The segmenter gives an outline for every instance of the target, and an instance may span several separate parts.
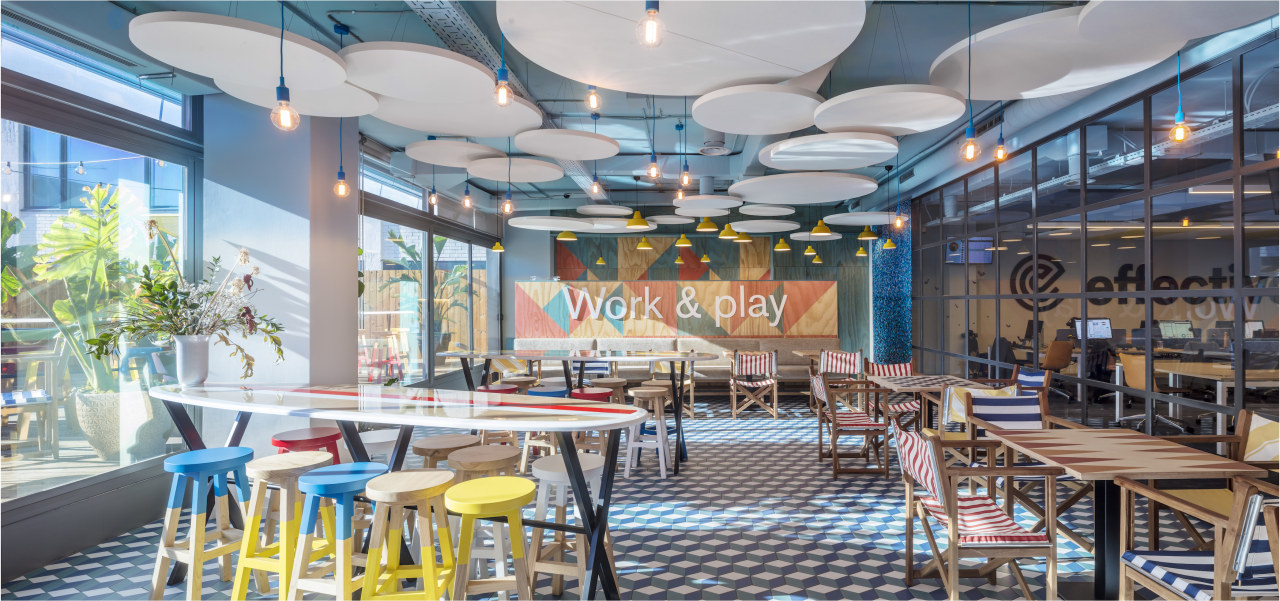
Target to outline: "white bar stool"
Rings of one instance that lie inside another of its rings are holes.
[[[629,477],[632,465],[637,462],[640,451],[646,448],[655,448],[659,458],[660,477],[665,480],[670,461],[668,429],[665,420],[665,405],[670,394],[669,389],[653,387],[636,387],[627,392],[633,396],[635,406],[648,409],[654,419],[653,434],[642,434],[642,424],[637,424],[630,427],[628,432],[626,462],[624,477]]]
[[[550,542],[543,545],[544,529],[533,528],[528,560],[535,590],[538,574],[552,574],[552,595],[563,594],[565,576],[576,576],[581,587],[586,580],[586,561],[590,552],[588,537],[582,534],[574,534],[571,542],[565,532],[555,531]],[[532,473],[538,480],[534,519],[546,522],[549,503],[554,503],[555,509],[554,523],[567,524],[568,496],[571,484],[562,454],[539,459],[532,464]],[[602,455],[579,452],[578,457],[583,472],[590,489],[591,498],[588,503],[594,504],[605,464]],[[611,570],[613,568],[613,552],[611,539],[606,533],[605,548]],[[565,552],[572,552],[575,557],[573,562],[565,562]]]

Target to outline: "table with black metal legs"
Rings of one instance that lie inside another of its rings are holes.
[[[555,432],[562,452],[581,521],[573,525],[526,520],[526,526],[584,534],[594,545],[586,563],[587,581],[582,585],[583,599],[593,598],[598,589],[609,599],[620,599],[620,589],[604,551],[621,429],[645,422],[648,412],[632,406],[592,401],[464,391],[363,385],[321,386],[299,385],[267,386],[208,385],[200,387],[167,386],[151,388],[151,395],[163,401],[189,448],[202,449],[206,445],[186,410],[188,406],[234,411],[237,415],[226,445],[239,445],[250,417],[255,413],[333,420],[338,424],[354,461],[367,461],[369,457],[357,430],[357,423],[374,423],[399,426],[398,435],[388,462],[392,471],[401,469],[416,426],[462,429]],[[576,453],[572,433],[579,431],[599,431],[605,433],[605,469],[597,496],[593,498]],[[181,581],[186,570],[171,572],[170,584]]]
[[[560,351],[552,350],[500,350],[496,351],[454,351],[438,353],[438,357],[459,359],[468,390],[475,390],[476,385],[473,372],[476,361],[483,361],[481,368],[481,382],[488,383],[492,361],[496,359],[523,361],[531,365],[533,361],[553,361],[562,363],[566,385],[574,381],[571,365],[577,363],[576,387],[582,387],[586,381],[585,368],[587,363],[638,364],[654,365],[667,362],[672,388],[677,447],[672,473],[678,475],[681,463],[687,459],[682,420],[685,392],[683,384],[687,374],[692,373],[691,365],[699,361],[711,361],[719,358],[716,354],[678,351],[614,351],[592,350]]]

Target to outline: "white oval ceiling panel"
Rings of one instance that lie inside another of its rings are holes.
[[[343,83],[334,88],[314,90],[290,90],[290,104],[300,115],[323,117],[356,117],[370,114],[378,108],[379,102],[376,96],[360,88],[348,83]],[[276,91],[274,86],[259,86],[230,81],[215,80],[215,84],[226,93],[245,102],[266,108],[274,108],[276,104]]]
[[[695,221],[692,217],[676,215],[656,215],[652,216],[646,216],[645,219],[652,224],[667,225],[680,225],[692,223]]]
[[[721,195],[690,195],[681,200],[674,200],[673,205],[679,208],[700,209],[729,209],[738,207],[743,204],[742,199],[733,196]]]
[[[1086,39],[1079,34],[1078,21],[1083,7],[1078,6],[1041,13],[1007,22],[975,34],[972,44],[972,93],[968,95],[975,100],[992,100],[1045,97],[1104,85],[1146,69],[1171,56],[1186,43],[1185,38],[1175,38],[1160,30],[1137,27],[1129,29],[1127,35],[1103,40]],[[930,68],[930,82],[964,93],[969,87],[969,50],[967,37],[940,54]]]
[[[495,85],[494,73],[480,63],[460,54],[443,49],[421,44],[387,41],[361,43],[345,47],[338,53],[346,63],[348,81],[381,95],[416,101],[426,101],[435,96],[444,94],[467,97],[473,100],[490,97]]]
[[[822,242],[838,240],[842,238],[842,234],[834,232],[828,235],[820,236],[816,236],[808,232],[797,232],[789,235],[789,237],[793,240],[809,242]]]
[[[699,218],[706,217],[722,217],[728,215],[730,211],[727,209],[703,208],[679,207],[674,210],[676,215]]]
[[[534,159],[522,158],[507,158],[503,157],[479,159],[471,162],[467,167],[468,174],[473,177],[505,182],[533,183],[559,180],[564,174],[563,168],[557,164]]]
[[[595,226],[593,222],[589,220],[571,217],[543,216],[520,216],[508,219],[507,224],[512,227],[523,229],[546,231],[568,231],[581,232],[592,231]]]
[[[405,147],[405,152],[409,157],[421,162],[446,167],[465,168],[472,162],[481,159],[506,157],[505,153],[488,146],[459,140],[424,140],[412,143]]]
[[[1131,36],[1143,31],[1166,38],[1178,38],[1190,40],[1220,33],[1248,25],[1277,14],[1279,5],[1274,1],[1240,0],[1229,0],[1166,2],[1156,3],[1108,0],[1093,0],[1083,8],[1078,21],[1080,34],[1087,39],[1106,41],[1116,36]]]
[[[667,29],[660,47],[646,49],[634,40],[637,23],[645,16],[644,3],[596,1],[573,2],[501,0],[496,5],[497,20],[508,42],[529,60],[563,77],[609,89],[641,94],[698,96],[728,86],[758,83],[776,83],[813,71],[842,53],[861,32],[867,9],[863,0],[836,2],[802,0],[743,4],[731,2],[668,2],[661,5],[660,16]]]
[[[625,206],[610,204],[585,204],[576,208],[577,212],[581,214],[596,217],[614,217],[629,216],[633,214],[633,209]]]
[[[129,40],[144,53],[172,67],[225,82],[242,83],[258,87],[276,87],[280,78],[281,28],[243,19],[204,13],[177,11],[160,11],[137,16],[129,22]],[[318,90],[337,88],[347,79],[345,65],[339,55],[318,43],[294,33],[285,32],[283,46],[285,83],[292,90]]]
[[[877,185],[874,179],[863,175],[835,172],[804,172],[769,175],[743,180],[732,185],[728,191],[748,203],[794,205],[823,204],[837,202],[866,195],[876,190]]]
[[[797,211],[794,207],[781,205],[747,204],[738,208],[738,212],[744,215],[764,217],[772,217],[792,215]]]
[[[720,89],[700,97],[692,104],[692,117],[698,124],[717,131],[746,135],[769,135],[786,133],[807,128],[813,125],[813,113],[823,100],[818,94],[793,86],[777,84],[752,84]]]
[[[934,129],[948,124],[963,116],[966,110],[965,96],[955,91],[941,86],[911,84],[898,84],[861,89],[839,95],[822,103],[814,112],[814,124],[826,132],[864,131],[884,133],[893,136],[914,134]]]
[[[892,212],[847,212],[849,213],[834,214],[822,217],[826,225],[844,226],[884,225],[892,223],[896,214]]]
[[[843,132],[803,136],[779,141],[764,147],[758,154],[759,161],[766,166],[775,169],[793,171],[812,171],[856,169],[871,166],[891,159],[898,153],[898,142],[891,137],[876,133]]]
[[[542,115],[537,107],[523,98],[515,97],[508,107],[498,107],[487,94],[482,101],[450,94],[427,102],[416,102],[388,96],[381,96],[379,107],[372,116],[392,124],[430,134],[484,138],[500,138],[513,136],[521,132],[538,128],[542,125]]]
[[[514,145],[523,152],[559,160],[574,161],[581,161],[605,159],[617,154],[620,147],[618,142],[611,137],[586,131],[562,129],[536,129],[517,134],[513,140]]]
[[[800,228],[800,224],[794,221],[784,220],[758,219],[754,220],[735,221],[729,224],[735,231],[750,234],[756,234],[786,232],[795,230]]]

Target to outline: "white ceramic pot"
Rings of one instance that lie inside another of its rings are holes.
[[[209,347],[210,337],[206,335],[177,335],[172,337],[175,343],[178,375],[179,383],[185,387],[203,385],[208,376],[209,358]]]

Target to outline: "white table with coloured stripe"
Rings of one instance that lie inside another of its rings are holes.
[[[400,429],[388,463],[393,471],[402,468],[415,426],[484,430],[555,432],[564,458],[581,522],[579,526],[526,521],[526,525],[589,535],[592,549],[598,550],[587,559],[588,586],[583,586],[584,598],[593,598],[598,585],[608,599],[620,599],[617,581],[604,554],[604,537],[607,530],[611,495],[616,468],[620,430],[645,421],[649,412],[632,406],[594,401],[450,390],[372,385],[311,386],[306,384],[269,386],[209,385],[198,387],[163,386],[150,389],[150,394],[164,403],[187,446],[193,451],[207,447],[186,408],[190,406],[237,412],[225,445],[238,446],[253,413],[335,420],[354,462],[368,461],[368,455],[358,431],[357,423],[395,425]],[[599,431],[605,434],[605,469],[594,505],[576,453],[572,434],[578,431]]]

